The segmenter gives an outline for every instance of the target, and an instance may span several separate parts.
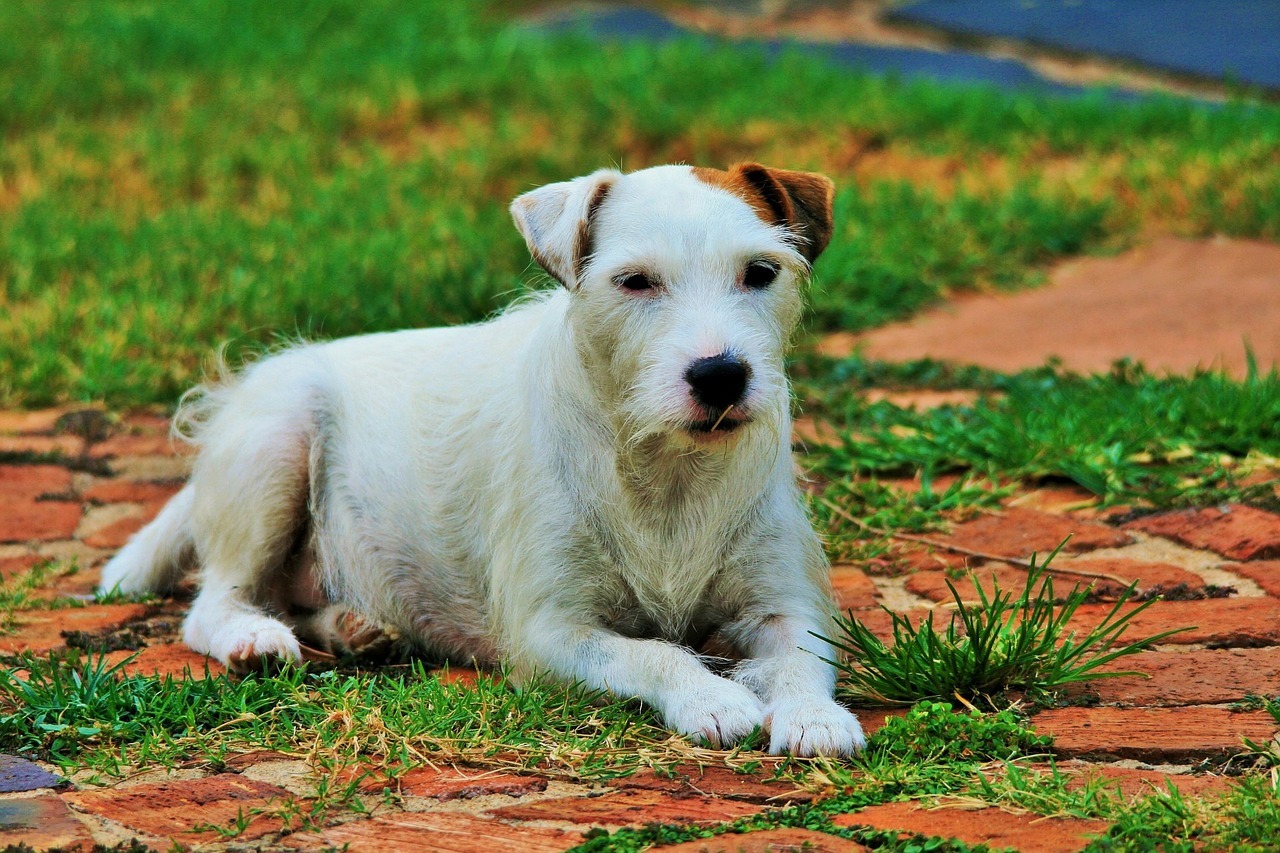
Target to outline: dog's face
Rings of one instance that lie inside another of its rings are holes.
[[[729,441],[756,423],[775,430],[789,406],[783,352],[801,313],[800,289],[811,263],[825,247],[831,234],[832,183],[823,176],[746,164],[727,171],[667,165],[628,174],[604,171],[523,194],[512,203],[513,214],[537,261],[572,292],[571,321],[579,349],[620,429],[631,439],[660,434],[684,444],[711,445]]]

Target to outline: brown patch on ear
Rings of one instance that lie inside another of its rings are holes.
[[[728,171],[696,167],[691,171],[698,179],[743,198],[766,223],[788,227],[801,241],[797,247],[811,264],[829,244],[832,234],[832,207],[835,185],[826,177],[817,173],[772,169],[756,163],[743,163]]]
[[[581,281],[586,261],[594,252],[594,235],[593,224],[597,211],[606,199],[612,188],[612,182],[604,181],[595,188],[588,202],[585,215],[579,223],[574,243],[573,267],[576,280]]]

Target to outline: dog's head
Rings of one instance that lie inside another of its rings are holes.
[[[790,405],[782,355],[801,312],[800,287],[831,236],[833,184],[822,175],[743,164],[728,171],[682,166],[661,166],[627,174],[608,170],[534,190],[515,199],[510,210],[536,261],[571,292],[571,327],[600,394],[629,438],[664,433],[680,442],[706,446],[726,441],[754,423],[777,429]]]

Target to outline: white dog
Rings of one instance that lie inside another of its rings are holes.
[[[675,730],[723,746],[768,727],[772,753],[848,755],[865,743],[857,718],[835,702],[832,658],[828,566],[794,481],[784,349],[801,312],[800,288],[831,233],[832,183],[823,176],[746,164],[727,171],[668,165],[627,174],[608,170],[527,192],[510,209],[536,260],[561,284],[480,325],[370,335],[290,348],[187,398],[178,417],[200,449],[189,484],[105,567],[102,588],[136,592],[169,588],[198,562],[202,583],[184,627],[187,644],[233,667],[302,656],[298,637],[330,647],[358,651],[387,626],[425,651],[457,661],[509,661],[517,678],[538,672],[645,701]],[[713,633],[744,659],[724,676],[713,673],[695,651]]]

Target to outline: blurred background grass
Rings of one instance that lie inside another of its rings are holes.
[[[809,331],[864,328],[901,317],[957,289],[1034,285],[1047,262],[1064,255],[1113,250],[1152,232],[1280,237],[1280,109],[1241,102],[1212,107],[1167,97],[1120,104],[1100,96],[1070,100],[910,82],[854,73],[796,53],[772,62],[749,47],[710,46],[702,42],[604,44],[512,23],[510,3],[392,2],[104,2],[0,3],[0,406],[98,400],[115,406],[171,401],[198,376],[208,351],[230,340],[233,360],[285,336],[321,337],[481,319],[540,276],[510,223],[505,205],[520,191],[613,164],[628,170],[675,160],[721,167],[743,159],[827,172],[840,184],[836,238],[817,266]]]

